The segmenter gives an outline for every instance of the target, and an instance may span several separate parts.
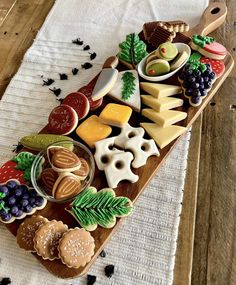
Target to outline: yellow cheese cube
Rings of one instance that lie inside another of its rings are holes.
[[[148,109],[148,108],[142,110],[142,115],[146,117],[157,124],[159,126],[164,128],[165,127],[169,126],[178,122],[185,119],[187,117],[187,113],[185,112],[178,111],[172,110],[167,110],[160,112],[158,112],[152,109]]]
[[[112,131],[111,127],[102,123],[100,119],[95,115],[92,115],[82,123],[79,126],[76,130],[76,134],[91,147],[94,147],[94,143],[100,140],[104,139],[110,135]]]
[[[174,95],[177,94],[182,93],[182,88],[179,86],[163,84],[146,82],[141,82],[140,85],[141,88],[149,94],[156,98],[161,98]]]
[[[183,99],[172,97],[164,97],[159,99],[155,98],[151,95],[141,95],[142,101],[144,104],[150,107],[158,112],[175,108],[182,106],[184,101],[183,100]]]
[[[175,125],[172,125],[168,127],[164,128],[158,126],[157,124],[153,123],[141,123],[139,124],[143,127],[150,137],[154,139],[156,143],[161,149],[168,145],[170,143],[185,132],[187,129],[187,128]]]
[[[102,112],[101,112],[99,117],[103,123],[118,127],[122,127],[124,124],[128,123],[130,117],[132,113],[132,109],[130,107],[123,105],[112,103],[110,103],[106,105]]]

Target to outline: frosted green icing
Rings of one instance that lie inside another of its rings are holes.
[[[193,43],[197,45],[202,48],[203,48],[207,45],[205,44],[209,44],[215,41],[213,37],[205,36],[197,35],[193,35],[192,39]]]
[[[123,74],[121,79],[122,79],[123,84],[122,89],[122,98],[125,102],[127,100],[134,94],[135,90],[135,76],[132,74],[133,73],[128,71]]]
[[[92,226],[97,225],[97,224],[105,228],[114,223],[117,217],[121,217],[130,214],[132,210],[131,201],[126,197],[116,197],[113,192],[104,189],[98,192],[97,193],[95,187],[89,187],[79,194],[73,202],[69,211],[74,215],[80,224],[83,228],[88,229]]]
[[[121,49],[119,53],[118,54],[118,58],[126,62],[131,64],[136,65],[147,55],[146,48],[146,44],[142,41],[140,40],[138,35],[135,33],[134,33],[126,36],[126,41],[123,42],[119,44],[120,49]]]

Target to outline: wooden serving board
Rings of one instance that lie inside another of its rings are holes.
[[[137,183],[121,182],[115,190],[117,196],[126,196],[135,202],[139,196],[144,190],[151,179],[156,173],[171,151],[178,141],[180,139],[177,139],[160,151],[160,157],[150,157],[145,166],[134,170],[135,174],[139,175],[139,179]],[[121,218],[117,223],[113,229],[106,229],[99,227],[93,232],[91,233],[95,240],[95,254],[89,263],[84,267],[77,269],[69,268],[62,264],[60,260],[48,261],[43,259],[35,254],[35,257],[53,274],[61,278],[71,278],[83,275],[86,273],[108,241],[117,229],[121,221]],[[205,35],[211,32],[220,26],[224,22],[227,11],[226,6],[222,3],[213,3],[206,9],[198,25],[185,34],[190,36],[196,33]],[[226,68],[223,76],[216,80],[211,90],[200,106],[196,108],[191,107],[187,104],[177,109],[187,112],[188,114],[187,118],[180,125],[189,128],[204,109],[209,102],[220,87],[230,72],[234,64],[232,56],[228,53],[224,60]],[[48,202],[47,206],[38,213],[46,217],[50,220],[52,219],[61,220],[72,228],[78,225],[74,218],[63,209],[68,205]],[[106,180],[104,173],[97,170],[96,169],[95,178],[92,185],[99,189],[107,187]],[[140,122],[145,120],[138,114],[134,112],[131,118],[131,125],[138,126]],[[15,221],[14,223],[5,225],[15,236],[20,222],[22,221]],[[177,75],[175,77],[163,83],[177,83]],[[111,101],[105,97],[104,105]],[[47,133],[47,127],[45,127],[42,132]],[[95,112],[100,113],[101,108]],[[73,137],[78,141],[78,137]]]

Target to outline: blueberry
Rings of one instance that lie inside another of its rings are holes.
[[[213,72],[212,71],[209,75],[209,76],[210,79],[214,79],[215,77],[215,73]]]
[[[7,182],[6,186],[7,186],[9,190],[11,190],[15,189],[18,185],[16,181],[12,180],[11,180]]]
[[[191,85],[192,88],[194,89],[198,89],[199,87],[199,83],[193,82]]]
[[[22,210],[18,210],[18,212],[13,216],[17,217],[21,217],[23,215],[23,211]]]
[[[37,195],[37,193],[35,189],[31,189],[33,190],[30,190],[29,195],[32,197],[36,197]]]
[[[208,82],[210,80],[208,76],[205,76],[204,78],[204,82]]]
[[[1,214],[1,218],[4,222],[8,222],[12,217],[13,216],[9,213],[5,212],[6,213]]]
[[[201,96],[201,94],[199,90],[197,89],[193,91],[193,97],[197,97]]]
[[[16,203],[16,199],[15,196],[11,196],[10,198],[9,196],[8,203],[10,205],[14,205]]]
[[[189,83],[186,81],[183,82],[183,87],[186,88],[190,87],[189,86]]]
[[[192,75],[193,74],[193,70],[189,69],[188,68],[185,72],[186,75]]]
[[[21,188],[18,187],[15,191],[15,195],[17,198],[22,196],[23,192]]]
[[[207,89],[211,88],[211,84],[212,86],[211,82],[207,81],[209,82],[205,82],[204,85],[206,89]]]
[[[11,214],[14,215],[19,211],[19,210],[17,206],[13,206],[11,209]]]
[[[188,79],[188,82],[192,83],[196,81],[196,80],[194,76],[190,76]]]
[[[23,207],[26,207],[29,203],[30,202],[26,199],[22,199],[21,202],[20,202]]]
[[[0,192],[5,194],[7,196],[9,193],[9,189],[5,186],[0,186]]]
[[[36,198],[35,205],[38,207],[42,206],[44,202],[44,198],[39,196],[37,197]]]
[[[183,71],[179,76],[180,81],[181,80],[184,80],[185,79],[185,75]]]
[[[195,70],[195,76],[201,76],[201,71],[199,70]]]
[[[204,82],[204,80],[202,76],[197,76],[196,79],[196,81],[200,84]]]
[[[204,89],[204,84],[202,83],[200,84],[199,85],[199,89]]]
[[[32,210],[32,206],[31,205],[27,205],[24,210],[26,213],[30,213]]]
[[[201,90],[201,96],[206,96],[207,95],[207,91],[205,90]]]
[[[28,187],[25,185],[19,185],[21,186],[17,187],[21,189],[23,193],[28,193]]]

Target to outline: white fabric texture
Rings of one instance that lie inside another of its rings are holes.
[[[182,19],[186,21],[192,26],[198,23],[200,16],[209,2],[205,0],[198,1],[188,0],[171,1],[149,0],[120,0],[116,1],[102,0],[98,1],[92,0],[57,0],[54,5],[31,47],[26,53],[19,69],[7,88],[0,104],[0,160],[1,164],[12,157],[12,145],[17,143],[21,136],[37,132],[46,125],[48,115],[53,107],[59,104],[54,94],[50,91],[48,86],[42,86],[43,79],[50,78],[57,79],[50,87],[62,88],[59,98],[63,98],[68,93],[76,90],[87,83],[98,73],[106,58],[117,53],[118,49],[118,43],[124,40],[126,34],[140,31],[144,22],[156,20],[167,20]],[[151,182],[137,203],[133,214],[125,220],[106,248],[107,254],[106,258],[99,257],[92,267],[89,273],[96,275],[98,284],[171,284],[173,280],[173,272],[180,214],[190,133],[187,133],[178,144],[158,173]],[[14,285],[37,284],[86,284],[86,276],[72,280],[61,280],[51,275],[29,254],[18,248],[14,237],[1,225],[0,243],[1,249],[0,277],[10,276]],[[82,38],[85,44],[89,44],[91,48],[89,52],[97,52],[97,57],[91,62],[94,68],[86,70],[80,68],[82,63],[89,61],[89,54],[80,46],[75,45],[70,42],[78,37]],[[116,269],[113,277],[109,280],[104,274],[104,267],[108,264],[114,264]],[[59,80],[59,73],[69,74],[69,80]],[[71,75],[71,69],[78,66],[80,72],[76,75]]]

